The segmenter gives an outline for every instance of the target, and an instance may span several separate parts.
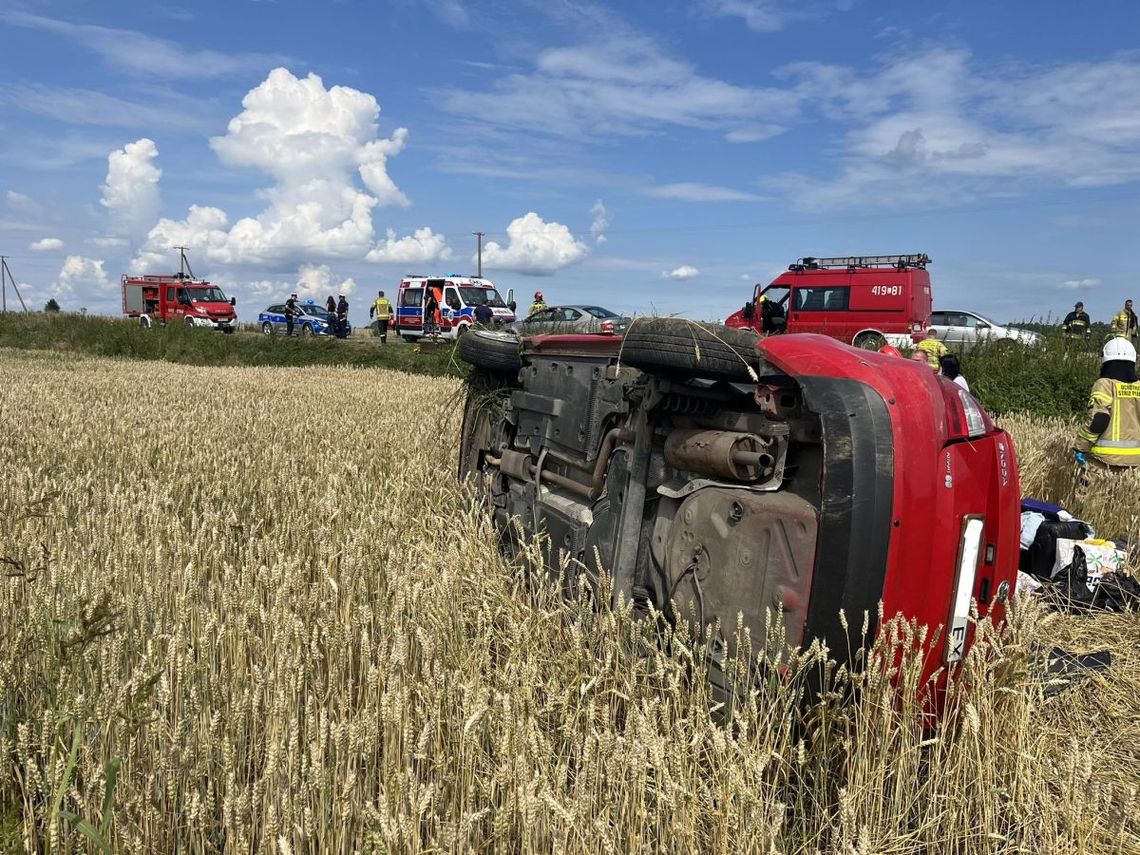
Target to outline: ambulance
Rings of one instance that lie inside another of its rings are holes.
[[[463,334],[475,321],[475,307],[485,304],[492,308],[492,324],[505,325],[516,321],[513,292],[508,293],[507,301],[503,300],[493,283],[485,278],[461,275],[433,276],[412,274],[405,277],[399,285],[396,306],[396,332],[406,340],[415,340],[429,333],[433,324],[441,336],[454,339]],[[430,293],[439,307],[435,317],[427,319],[428,329],[425,333],[424,309]]]

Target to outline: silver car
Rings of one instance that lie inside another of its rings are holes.
[[[533,314],[510,325],[509,329],[522,337],[544,334],[606,334],[623,335],[630,322],[630,318],[619,315],[607,309],[593,305],[553,306]]]
[[[937,332],[939,339],[952,350],[967,349],[978,341],[986,339],[1006,339],[1025,345],[1036,345],[1042,340],[1040,335],[1030,331],[1003,326],[979,314],[963,310],[952,310],[937,309],[932,312],[931,325]]]

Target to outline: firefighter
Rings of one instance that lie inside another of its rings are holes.
[[[916,346],[918,351],[923,353],[931,368],[936,372],[940,372],[940,358],[948,354],[949,350],[942,342],[938,340],[937,331],[933,328],[929,328],[923,341],[919,342]]]
[[[1065,316],[1062,327],[1066,338],[1075,339],[1088,339],[1090,335],[1090,317],[1084,310],[1084,302],[1077,302],[1073,310]]]
[[[387,299],[383,290],[378,291],[378,297],[373,303],[369,311],[370,318],[375,317],[377,321],[377,329],[382,344],[386,343],[388,327],[393,315],[392,304]]]
[[[1124,309],[1113,316],[1111,324],[1111,335],[1115,337],[1121,337],[1133,342],[1137,335],[1137,316],[1132,307],[1132,299],[1125,300]]]
[[[1093,385],[1089,402],[1090,416],[1087,428],[1079,432],[1073,451],[1076,462],[1083,467],[1090,460],[1107,469],[1140,466],[1140,385],[1137,381],[1136,366],[1136,349],[1130,341],[1121,337],[1113,337],[1103,347],[1100,375]]]
[[[293,335],[294,323],[296,317],[299,313],[297,302],[297,294],[293,293],[286,301],[284,307],[284,312],[286,323],[286,333],[289,337]]]
[[[534,295],[534,300],[530,307],[528,315],[533,315],[546,309],[547,305],[544,300],[542,291],[536,291]]]

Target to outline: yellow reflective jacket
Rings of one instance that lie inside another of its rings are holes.
[[[1088,454],[1103,463],[1116,466],[1140,466],[1140,382],[1127,383],[1106,378],[1098,378],[1093,385],[1089,405],[1089,423],[1099,414],[1107,414],[1109,418],[1108,427],[1099,435],[1086,428],[1079,433],[1074,448]]]
[[[547,304],[543,301],[537,300],[531,304],[528,315],[532,315],[538,312],[543,311],[547,308]]]
[[[387,298],[378,298],[373,303],[370,310],[370,317],[374,315],[377,320],[391,320],[392,316],[392,305]]]
[[[1115,314],[1111,322],[1111,333],[1116,336],[1125,337],[1130,337],[1136,331],[1130,328],[1131,315],[1125,309]]]
[[[931,368],[937,371],[941,370],[939,359],[949,353],[949,349],[940,341],[936,339],[931,338],[923,340],[916,345],[917,349],[924,352]]]

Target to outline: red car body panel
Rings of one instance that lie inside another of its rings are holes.
[[[887,402],[893,436],[894,462],[893,520],[882,597],[885,619],[899,614],[933,630],[946,627],[956,584],[963,517],[980,514],[985,520],[983,543],[993,551],[980,553],[972,597],[978,601],[978,614],[1000,620],[1004,613],[1000,591],[1010,595],[1015,587],[1019,551],[1020,495],[1015,453],[1011,437],[997,428],[975,438],[952,437],[952,421],[944,393],[944,384],[953,385],[916,362],[847,347],[819,335],[771,336],[757,346],[764,358],[795,379],[814,375],[849,378],[870,387]],[[947,641],[945,628],[927,656],[925,676],[931,676],[943,663]]]

